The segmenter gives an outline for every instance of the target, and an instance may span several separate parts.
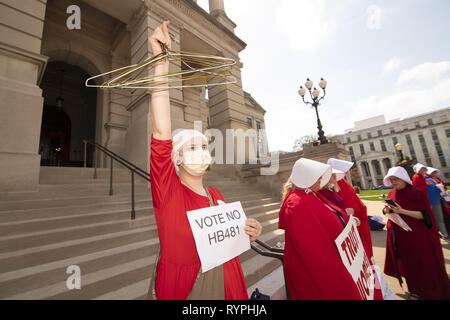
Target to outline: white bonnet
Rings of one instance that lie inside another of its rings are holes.
[[[402,180],[411,185],[412,185],[412,182],[405,168],[399,166],[390,168],[387,174],[384,178],[383,182],[385,186],[390,187],[392,186],[389,177],[393,176],[398,178]]]
[[[328,183],[332,173],[332,169],[329,165],[316,161],[304,158],[300,158],[294,165],[291,175],[291,179],[295,186],[304,189],[309,188],[316,183],[319,178],[322,177],[320,188],[324,187]]]

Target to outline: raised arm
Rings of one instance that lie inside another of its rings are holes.
[[[156,139],[163,140],[167,140],[171,139],[171,127],[170,104],[168,85],[167,82],[161,85],[160,88],[153,89],[152,93],[151,108],[152,125],[153,129],[153,135]],[[171,23],[168,21],[164,21],[161,26],[155,29],[154,33],[150,36],[149,41],[154,55],[162,53],[161,43],[165,44],[169,49],[171,46],[171,41],[167,26]],[[167,77],[163,77],[168,73],[169,67],[169,63],[168,59],[163,59],[156,63],[155,68],[155,76],[162,75],[161,81],[167,80]]]

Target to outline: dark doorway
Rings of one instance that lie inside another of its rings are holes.
[[[84,163],[84,147],[83,140],[95,141],[95,133],[97,92],[95,88],[85,88],[85,80],[90,77],[83,69],[66,63],[53,61],[48,64],[41,85],[43,92],[44,102],[39,149],[41,157],[41,166],[83,167]],[[86,157],[86,166],[92,167],[93,161],[93,148],[87,148]]]

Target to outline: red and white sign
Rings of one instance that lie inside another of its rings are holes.
[[[354,217],[351,217],[347,225],[341,234],[337,237],[335,241],[342,260],[357,286],[359,293],[364,300],[373,300],[374,298],[376,275],[370,261],[367,256],[357,229],[356,221]]]

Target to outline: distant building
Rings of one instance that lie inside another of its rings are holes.
[[[337,137],[350,153],[352,160],[356,165],[361,175],[361,187],[367,189],[384,184],[383,179],[389,168],[395,165],[400,157],[394,146],[398,143],[403,144],[403,155],[425,165],[440,169],[443,179],[450,182],[450,108],[446,108],[437,111],[423,114],[401,120],[397,119],[386,122],[384,116],[379,116],[355,122],[355,128],[346,130],[344,134]]]

